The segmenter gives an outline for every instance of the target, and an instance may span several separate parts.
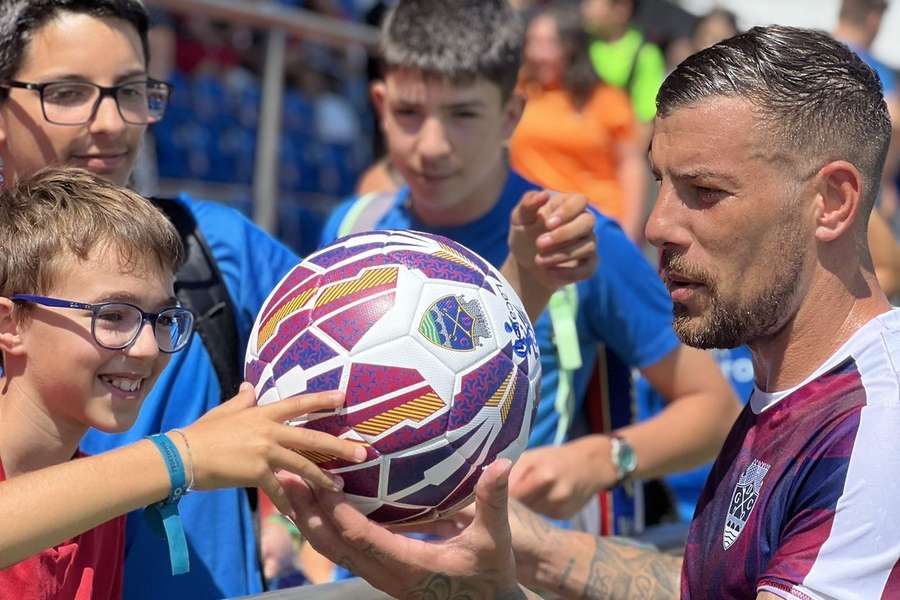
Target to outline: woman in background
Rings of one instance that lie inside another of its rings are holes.
[[[543,186],[560,191],[582,193],[602,213],[618,221],[632,240],[640,240],[643,223],[643,201],[647,172],[643,150],[638,147],[634,119],[627,95],[620,90],[602,83],[591,64],[588,49],[590,38],[582,27],[580,10],[571,3],[551,3],[539,10],[528,25],[522,76],[522,89],[528,100],[522,119],[509,143],[512,167],[527,178]]]

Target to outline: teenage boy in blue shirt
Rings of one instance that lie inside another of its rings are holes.
[[[597,495],[632,477],[651,477],[700,464],[715,456],[740,407],[710,354],[681,345],[672,328],[672,304],[657,274],[614,222],[597,213],[595,231],[600,262],[594,275],[555,297],[535,325],[542,361],[541,401],[530,441],[535,449],[522,456],[511,477],[511,494],[549,517],[570,518],[587,505],[586,527],[628,533],[640,528],[639,494],[630,486],[619,486],[614,494],[615,514],[599,516]],[[334,211],[322,234],[322,245],[359,228],[414,229],[443,235],[464,244],[497,266],[507,258],[510,215],[522,194],[539,188],[509,168],[504,148],[522,113],[525,101],[515,90],[523,40],[520,18],[505,0],[469,1],[404,0],[390,13],[382,28],[381,48],[384,79],[373,86],[372,95],[386,138],[390,160],[408,184],[392,195],[352,199]],[[666,409],[651,420],[633,424],[631,412],[631,370],[636,367],[668,403]],[[602,406],[605,433],[588,435],[586,420],[579,417],[586,402]],[[599,362],[602,397],[585,399],[593,368]]]

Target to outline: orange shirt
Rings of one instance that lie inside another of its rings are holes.
[[[510,141],[510,158],[512,167],[525,177],[540,185],[557,191],[579,193],[588,197],[592,204],[606,216],[620,221],[624,213],[622,189],[617,174],[617,144],[624,141],[633,141],[636,135],[632,110],[627,95],[619,89],[601,84],[581,111],[577,111],[564,90],[528,90],[528,100],[523,116]]]

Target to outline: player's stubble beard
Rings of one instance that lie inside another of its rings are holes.
[[[664,250],[660,257],[660,270],[669,268],[705,286],[709,306],[698,316],[690,316],[687,307],[678,303],[673,303],[673,328],[682,342],[689,346],[702,349],[731,349],[770,335],[786,322],[786,315],[791,309],[799,285],[803,268],[803,252],[797,225],[783,224],[774,246],[768,251],[760,249],[759,259],[769,261],[771,267],[759,292],[741,300],[734,300],[723,297],[714,276],[704,269],[687,261],[683,254],[670,250]],[[734,281],[731,285],[740,286],[744,282]]]

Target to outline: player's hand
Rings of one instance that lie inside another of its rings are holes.
[[[614,485],[617,478],[610,459],[609,439],[604,436],[595,435],[573,441],[562,445],[537,448],[524,452],[515,465],[510,477],[510,495],[537,512],[550,517],[560,519],[571,518],[598,492]]]
[[[597,245],[594,231],[595,217],[587,208],[588,202],[583,195],[555,193],[547,191],[530,191],[525,194],[512,212],[509,242],[511,256],[517,265],[537,282],[548,289],[555,290],[565,285],[590,277],[597,267]]]
[[[539,514],[531,510],[518,501],[510,498],[508,502],[508,515],[513,549],[517,570],[517,580],[528,587],[539,587],[536,578],[539,562],[548,550],[548,543],[552,540],[554,545],[566,544],[562,537],[563,531]],[[471,505],[439,520],[425,523],[389,526],[391,530],[401,534],[422,533],[443,538],[453,538],[470,525],[475,515],[475,506]]]
[[[324,555],[355,573],[386,593],[399,598],[463,597],[471,599],[525,598],[516,581],[507,508],[507,484],[510,462],[500,459],[485,469],[476,487],[476,501],[474,514],[470,523],[451,538],[438,542],[428,542],[407,538],[368,520],[340,495],[323,490],[314,490],[295,478],[281,477],[298,517],[297,524],[313,546]]]
[[[194,486],[198,490],[231,487],[261,487],[281,512],[290,515],[290,505],[279,482],[275,477],[275,472],[282,469],[295,473],[316,486],[338,489],[343,485],[341,479],[326,472],[298,452],[309,451],[331,455],[352,462],[362,462],[365,452],[359,445],[310,429],[285,425],[286,421],[309,413],[335,409],[343,403],[343,394],[339,392],[325,392],[293,396],[265,406],[257,406],[253,387],[245,382],[235,397],[212,410],[194,424],[182,430],[190,446],[189,454],[180,435],[173,433],[169,435],[184,457],[193,462]]]

